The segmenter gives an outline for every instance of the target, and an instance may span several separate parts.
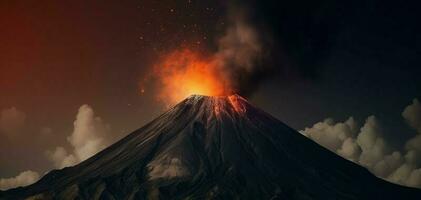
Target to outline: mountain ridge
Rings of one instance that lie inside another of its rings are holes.
[[[0,193],[0,199],[20,198],[45,199],[214,199],[369,199],[377,198],[388,199],[398,199],[404,197],[410,199],[421,199],[421,190],[392,184],[378,178],[365,169],[352,162],[340,157],[312,141],[265,112],[252,105],[245,99],[238,95],[222,96],[215,97],[211,96],[192,95],[144,126],[92,157],[75,166],[52,171],[35,184],[22,188],[13,189]]]

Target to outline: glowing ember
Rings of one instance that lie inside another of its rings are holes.
[[[206,58],[190,50],[186,49],[184,50],[177,50],[163,57],[162,61],[154,66],[154,75],[160,84],[158,99],[166,103],[171,104],[176,103],[193,94],[212,96],[217,96],[226,95],[231,93],[228,83],[223,76],[223,74],[218,70],[217,65],[213,62],[212,58]]]

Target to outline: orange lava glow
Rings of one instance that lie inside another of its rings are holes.
[[[165,55],[159,63],[154,66],[154,77],[156,77],[160,85],[158,89],[158,99],[170,105],[178,102],[189,96],[194,94],[212,96],[220,96],[230,94],[231,90],[228,85],[228,81],[226,81],[223,75],[211,58],[207,58],[198,53],[188,49],[177,50]]]
[[[229,96],[228,98],[230,102],[230,103],[236,112],[241,113],[245,113],[246,111],[246,109],[244,105],[240,103],[238,98],[240,97],[233,95]]]

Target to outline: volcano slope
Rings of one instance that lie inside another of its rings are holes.
[[[0,193],[0,199],[174,199],[250,199],[325,200],[342,199],[346,200],[405,199],[421,200],[421,190],[405,187],[389,183],[376,177],[363,168],[340,157],[303,136],[268,114],[258,109],[239,96],[213,97],[192,95],[153,121],[85,161],[75,166],[52,171],[35,184],[26,187],[14,189]]]

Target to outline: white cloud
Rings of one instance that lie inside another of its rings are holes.
[[[405,148],[409,151],[413,151],[419,153],[421,153],[421,133],[418,134],[409,140],[407,142],[405,146]]]
[[[6,190],[12,188],[16,188],[16,187],[29,185],[37,181],[40,177],[38,173],[30,170],[22,172],[20,174],[15,177],[8,178],[4,178],[0,179],[0,190]]]
[[[405,155],[406,162],[407,162],[412,165],[414,165],[421,166],[421,153],[418,151],[412,150],[408,150],[406,154]]]
[[[110,127],[102,121],[101,118],[97,117],[91,107],[87,105],[83,105],[79,108],[74,125],[74,129],[70,136],[66,138],[72,148],[69,153],[64,147],[58,146],[52,151],[47,151],[46,154],[47,158],[54,163],[55,168],[62,168],[74,165],[92,156],[106,147],[110,142],[108,138]],[[21,129],[25,122],[26,114],[13,107],[12,108],[1,111],[0,118],[0,131],[3,133],[12,134],[16,133]],[[20,186],[25,186],[33,183],[39,179],[39,173],[29,170],[21,173],[16,177],[0,179],[0,189],[3,190]],[[51,128],[45,127],[40,130],[40,134],[43,136],[50,136],[53,132]]]
[[[355,139],[350,137],[346,139],[345,140],[340,149],[338,149],[337,153],[343,157],[344,157],[352,161],[358,161],[359,157],[359,156],[361,153],[361,149],[359,145],[357,144]]]
[[[396,151],[392,153],[392,154],[384,156],[383,159],[378,162],[374,165],[372,169],[373,171],[377,176],[386,178],[402,165],[403,162],[404,164],[404,159],[400,152]]]
[[[109,130],[109,126],[102,122],[101,118],[95,116],[93,109],[87,105],[81,106],[77,115],[74,124],[74,131],[67,139],[74,148],[74,153],[80,160],[84,160],[93,155],[107,146],[108,142],[106,141],[108,136]]]
[[[309,128],[305,128],[305,130],[299,132],[305,135],[318,142],[318,143],[335,152],[341,148],[342,148],[344,141],[351,137],[355,136],[356,125],[355,121],[351,116],[347,121],[343,122],[335,123],[333,119],[329,118],[321,122],[316,123],[313,127]],[[350,149],[341,149],[342,153],[350,153],[345,151]],[[348,148],[348,146],[344,147]]]
[[[388,179],[389,180],[396,183],[404,185],[406,185],[407,181],[409,178],[411,174],[415,167],[410,165],[406,163],[402,165],[389,176]]]
[[[10,135],[16,134],[23,126],[25,122],[26,116],[27,115],[23,112],[14,107],[11,108],[2,110],[0,114],[0,132]]]
[[[76,119],[74,123],[74,129],[71,135],[67,139],[72,148],[72,152],[70,153],[67,152],[64,147],[58,147],[53,151],[47,151],[46,154],[49,159],[53,162],[55,167],[61,168],[74,165],[92,156],[103,149],[111,143],[108,138],[109,134],[109,126],[103,122],[101,118],[97,117],[91,107],[87,105],[82,105],[79,109]]]
[[[405,143],[405,150],[393,150],[387,143],[383,137],[381,125],[375,116],[369,116],[358,132],[358,127],[351,116],[347,121],[335,123],[332,119],[327,119],[322,122],[316,123],[313,127],[302,130],[301,133],[341,156],[357,163],[365,167],[377,176],[399,184],[421,188],[421,120],[421,107],[418,100],[414,99],[412,103],[405,108],[402,114],[403,118],[407,121],[409,125],[419,132]]]
[[[413,170],[408,179],[406,183],[406,185],[410,186],[415,187],[421,188],[421,168],[419,168],[414,170]]]
[[[377,163],[384,159],[387,149],[384,139],[381,136],[381,129],[378,121],[375,116],[371,116],[367,118],[365,123],[357,137],[357,144],[361,147],[362,151],[359,159],[359,163],[369,168],[373,168]]]
[[[72,166],[78,163],[79,161],[79,159],[72,154],[70,154],[62,147],[55,147],[57,148],[53,151],[48,151],[46,152],[47,158],[53,162],[55,168],[59,168],[60,169],[68,166]]]
[[[407,106],[404,110],[402,114],[403,118],[407,121],[409,125],[418,131],[418,133],[421,133],[421,106],[418,100],[419,99],[414,99],[411,105]]]
[[[417,135],[416,135],[405,143],[405,148],[408,152],[407,156],[408,156],[410,160],[414,163],[420,164],[421,166],[421,106],[418,100],[419,99],[414,99],[411,105],[408,105],[404,110],[402,114],[403,118],[407,121],[407,123],[417,131]]]

